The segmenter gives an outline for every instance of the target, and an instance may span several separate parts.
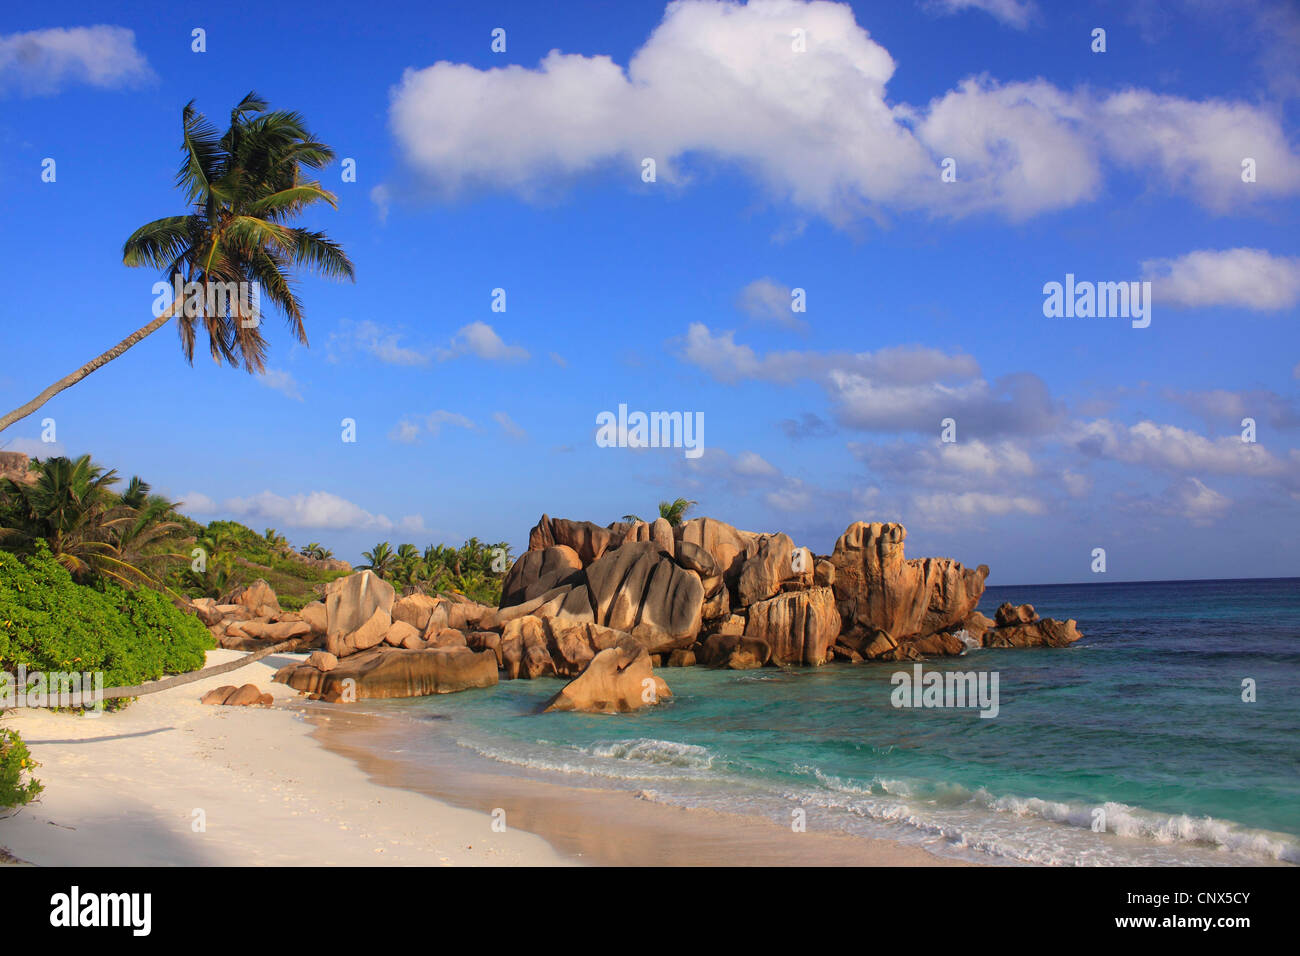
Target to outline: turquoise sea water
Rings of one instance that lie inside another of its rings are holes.
[[[463,753],[493,760],[504,772],[635,790],[646,799],[757,814],[788,823],[802,809],[809,830],[831,829],[921,844],[940,853],[987,860],[1063,864],[1300,863],[1300,579],[989,588],[980,607],[989,616],[1002,600],[1033,603],[1043,616],[1076,618],[1086,638],[1068,649],[974,650],[961,657],[927,661],[925,671],[972,671],[998,675],[999,714],[982,720],[977,709],[894,707],[892,675],[911,666],[872,664],[739,672],[704,669],[662,669],[676,696],[658,708],[621,716],[536,713],[561,684],[553,680],[506,682],[488,691],[370,704],[373,711],[444,720],[412,722],[407,759],[421,759],[426,735],[440,735],[442,746],[425,757],[445,761],[450,741]],[[1242,701],[1244,679],[1255,681],[1256,702]]]

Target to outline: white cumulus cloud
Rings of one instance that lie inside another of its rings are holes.
[[[1236,248],[1227,250],[1197,250],[1176,258],[1146,260],[1142,264],[1143,278],[1152,281],[1153,299],[1161,303],[1187,307],[1223,306],[1269,311],[1293,308],[1300,300],[1300,257],[1273,256],[1263,249]]]
[[[643,159],[654,158],[660,182],[687,183],[689,155],[743,170],[776,198],[840,224],[885,208],[951,217],[986,211],[1017,220],[1088,201],[1098,194],[1109,166],[1135,170],[1157,189],[1188,194],[1215,210],[1300,191],[1300,163],[1275,113],[1254,104],[1221,100],[1191,100],[1134,88],[1108,94],[1087,88],[1063,89],[1043,80],[1003,83],[990,76],[966,78],[925,106],[891,102],[886,92],[896,66],[892,55],[859,24],[847,3],[758,0],[742,5],[704,0],[679,0],[668,5],[662,21],[624,67],[605,56],[550,51],[535,68],[513,65],[488,69],[445,61],[406,71],[391,95],[390,125],[402,157],[424,182],[445,195],[478,188],[507,190],[529,197],[549,195],[557,184],[600,169],[621,169],[638,185]],[[1006,0],[985,0],[978,5],[1013,24],[1028,6]],[[941,182],[940,162],[949,156],[957,163],[957,182]],[[1241,183],[1241,158],[1256,159],[1257,182]]]
[[[133,30],[111,25],[96,25],[87,27],[51,28],[0,35],[0,91],[13,88],[26,95],[51,95],[72,84],[83,84],[103,88],[120,88],[137,86],[155,77],[146,59],[136,46]]]

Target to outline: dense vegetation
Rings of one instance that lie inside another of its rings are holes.
[[[320,598],[327,583],[354,570],[315,540],[296,550],[274,527],[260,534],[237,522],[219,520],[203,525],[177,511],[182,504],[153,493],[148,483],[134,476],[121,491],[119,474],[83,456],[77,459],[53,458],[31,462],[33,482],[0,481],[0,547],[24,557],[43,545],[77,584],[111,581],[128,589],[143,585],[159,590],[178,601],[200,597],[220,599],[236,588],[262,577],[272,586],[286,611]],[[459,548],[433,544],[421,550],[406,542],[393,549],[387,541],[377,544],[360,567],[373,569],[401,591],[455,592],[489,604],[499,601],[501,581],[512,560],[505,543],[487,544],[472,538]]]
[[[105,686],[129,685],[203,667],[205,651],[215,645],[208,631],[196,617],[178,608],[161,593],[150,587],[123,588],[109,579],[80,585],[41,540],[23,558],[0,550],[0,671],[13,673],[20,664],[30,671],[57,672],[103,672]]]
[[[277,530],[269,527],[262,535],[237,522],[217,520],[203,526],[192,522],[187,531],[185,560],[167,576],[167,585],[188,598],[209,597],[219,600],[235,588],[261,578],[270,583],[284,610],[296,610],[322,596],[325,584],[352,571],[342,562],[328,563],[333,554],[314,542],[296,552]]]
[[[430,545],[421,552],[411,543],[402,543],[395,551],[387,541],[377,543],[372,549],[363,553],[365,561],[359,568],[369,569],[389,581],[401,592],[421,591],[425,593],[450,592],[467,596],[479,603],[499,605],[503,578],[513,562],[507,543],[486,544],[472,537],[458,549],[440,545]]]

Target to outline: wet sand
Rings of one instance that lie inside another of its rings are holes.
[[[672,806],[643,799],[634,792],[574,786],[494,772],[488,759],[479,760],[484,769],[466,769],[467,761],[458,760],[449,772],[397,754],[415,722],[334,708],[327,712],[315,707],[307,716],[315,727],[313,735],[326,749],[352,759],[377,784],[414,791],[460,807],[501,818],[509,829],[519,828],[545,838],[559,853],[586,864],[624,866],[950,866],[973,865],[891,841],[817,831],[815,814],[810,813],[803,833],[767,819]]]

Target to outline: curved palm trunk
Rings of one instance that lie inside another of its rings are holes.
[[[173,317],[179,303],[174,303],[158,317],[123,340],[115,346],[70,374],[52,384],[30,401],[0,418],[0,431],[33,413],[60,392],[72,386],[91,373],[119,356],[143,339],[164,325]]]
[[[138,685],[108,688],[103,691],[102,700],[141,696],[158,692],[242,668],[275,653],[290,651],[303,643],[304,638],[298,637],[286,640],[269,647],[261,649],[246,656],[226,663]]]

